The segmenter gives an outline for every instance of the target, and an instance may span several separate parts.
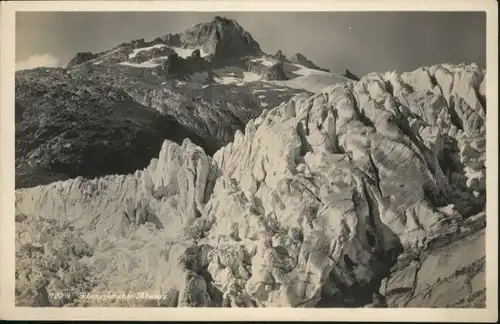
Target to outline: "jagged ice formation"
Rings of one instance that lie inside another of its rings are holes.
[[[356,81],[334,84],[313,95],[299,95],[251,120],[243,132],[237,131],[234,140],[210,157],[199,147],[187,140],[181,145],[165,141],[157,158],[146,168],[129,175],[112,175],[90,180],[79,178],[16,191],[17,249],[32,241],[42,258],[26,262],[46,262],[64,246],[35,227],[50,220],[61,232],[72,231],[79,234],[90,253],[68,253],[75,256],[72,266],[87,270],[92,283],[82,286],[82,291],[97,293],[112,290],[162,294],[165,298],[158,301],[70,299],[72,305],[186,306],[259,307],[283,306],[300,307],[353,305],[351,301],[358,297],[355,307],[368,303],[362,293],[376,291],[401,251],[417,251],[456,228],[455,224],[481,210],[485,204],[485,72],[474,65],[453,65],[441,64],[407,73],[371,73]],[[73,286],[70,271],[62,269],[48,280],[41,276],[22,274],[37,267],[19,269],[19,288],[33,292],[31,299],[18,297],[21,303],[30,303],[56,286],[63,290]]]

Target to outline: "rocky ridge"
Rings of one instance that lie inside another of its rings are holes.
[[[320,70],[324,71],[329,72],[329,70],[320,68],[320,67],[315,64],[310,60],[305,57],[302,53],[295,53],[288,61],[294,64],[298,64],[306,67],[311,69]]]
[[[165,140],[158,156],[144,169],[128,175],[112,175],[94,179],[79,178],[16,191],[18,257],[34,264],[47,264],[62,245],[56,238],[32,229],[33,224],[55,220],[59,227],[78,233],[91,253],[71,252],[73,265],[86,273],[83,291],[101,294],[110,289],[159,293],[166,297],[158,301],[112,299],[95,301],[70,298],[67,305],[99,305],[254,307],[288,306],[297,307],[367,306],[484,306],[484,267],[482,234],[485,200],[485,73],[476,66],[440,64],[406,73],[374,73],[364,76],[359,82],[349,81],[332,85],[315,94],[298,95],[248,120],[243,131],[237,130],[234,139],[211,156],[187,138],[181,145]],[[52,289],[69,290],[76,279],[63,267],[46,281],[43,266],[17,269],[18,305],[33,304]],[[468,246],[473,253],[462,259],[464,251],[449,253]],[[34,292],[31,298],[22,298],[22,290]],[[37,274],[27,275],[26,271],[40,268]],[[35,249],[22,248],[30,243]]]
[[[355,81],[359,81],[360,79],[359,77],[354,74],[348,69],[346,69],[345,73],[341,75],[343,76],[350,79]]]
[[[197,56],[203,57],[210,61],[226,61],[233,58],[239,58],[243,56],[257,56],[263,54],[258,43],[253,38],[250,34],[239,25],[237,21],[218,16],[209,22],[196,24],[182,33],[178,34],[169,34],[159,37],[151,41],[147,41],[140,39],[123,43],[112,49],[101,53],[78,53],[75,58],[70,61],[67,67],[70,68],[86,63],[97,60],[104,62],[120,61],[136,57],[138,55],[148,59],[168,56],[168,54],[177,53],[180,57]],[[141,59],[135,59],[136,62]]]

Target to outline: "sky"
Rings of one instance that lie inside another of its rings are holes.
[[[65,66],[77,52],[100,52],[111,48],[123,42],[141,38],[148,40],[170,33],[181,32],[197,23],[210,21],[216,15],[234,19],[255,38],[265,52],[274,53],[279,49],[289,56],[299,52],[318,65],[336,72],[344,72],[346,68],[358,75],[374,72],[395,71],[400,72],[411,71],[420,66],[431,65],[445,62],[450,63],[474,62],[486,69],[486,14],[482,12],[292,12],[157,12],[18,12],[16,18],[16,69],[31,68],[39,66]]]

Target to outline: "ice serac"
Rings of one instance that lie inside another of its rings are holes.
[[[372,302],[372,293],[379,290],[382,279],[388,277],[400,254],[423,251],[441,240],[466,230],[462,224],[484,204],[485,108],[479,99],[483,73],[473,65],[440,65],[399,75],[395,73],[372,73],[355,82],[337,83],[311,96],[299,95],[251,120],[243,132],[237,131],[232,142],[220,149],[210,158],[198,147],[187,140],[180,146],[166,140],[159,155],[146,169],[127,176],[110,176],[93,180],[79,179],[16,191],[16,212],[26,218],[21,224],[32,222],[41,217],[70,220],[84,232],[94,251],[90,259],[95,266],[93,276],[100,280],[91,291],[105,291],[107,287],[125,287],[130,291],[163,293],[159,306],[271,307],[362,306]]]

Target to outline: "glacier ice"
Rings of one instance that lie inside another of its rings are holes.
[[[485,73],[474,65],[441,64],[398,75],[394,72],[368,74],[356,82],[344,82],[329,86],[314,95],[299,95],[250,121],[243,132],[237,131],[233,141],[219,150],[211,157],[187,139],[181,145],[165,141],[157,158],[146,168],[129,175],[111,175],[95,179],[78,178],[36,187],[16,190],[16,208],[18,243],[44,247],[45,258],[60,247],[55,239],[47,239],[36,225],[52,220],[48,226],[71,227],[91,252],[80,257],[76,266],[87,269],[95,282],[86,289],[92,293],[103,293],[110,290],[161,294],[166,297],[158,301],[116,300],[84,301],[96,306],[113,305],[199,306],[266,307],[280,306],[309,307],[379,283],[402,249],[419,249],[456,219],[470,216],[472,206],[484,207],[485,185]],[[59,285],[64,288],[75,282],[61,279],[68,270],[61,270]],[[21,282],[26,287],[40,285],[40,281],[26,279]]]

